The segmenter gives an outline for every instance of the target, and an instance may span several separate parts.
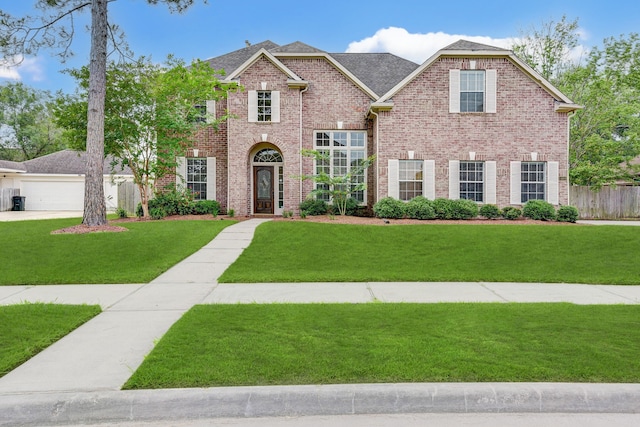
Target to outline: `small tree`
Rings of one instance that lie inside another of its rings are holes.
[[[315,175],[303,175],[300,179],[305,180],[311,179],[316,183],[316,187],[309,195],[313,197],[328,195],[333,205],[338,211],[340,215],[346,215],[348,201],[352,194],[366,189],[366,183],[364,179],[365,173],[367,168],[372,165],[375,160],[375,155],[353,162],[345,175],[332,175],[323,171]],[[306,157],[311,157],[317,162],[323,164],[329,164],[330,160],[329,153],[313,150],[303,150],[302,155]]]
[[[236,84],[222,84],[215,76],[221,72],[212,69],[207,62],[194,62],[189,66],[170,57],[163,67],[142,58],[134,62],[123,64],[110,64],[107,73],[107,95],[105,105],[105,151],[119,160],[121,165],[131,169],[140,193],[143,216],[149,217],[148,203],[154,183],[164,176],[175,171],[177,157],[193,146],[195,134],[204,126],[217,126],[222,121],[228,119],[226,115],[216,118],[212,116],[202,116],[202,111],[194,107],[208,100],[218,100],[226,97],[229,90],[237,90]],[[60,101],[56,113],[59,124],[65,128],[71,145],[77,149],[83,149],[85,127],[83,121],[86,116],[86,91],[77,96],[64,98]],[[89,74],[86,68],[69,72],[79,80],[81,89],[87,87]]]

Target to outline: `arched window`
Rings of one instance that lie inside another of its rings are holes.
[[[283,163],[282,155],[276,150],[272,148],[266,148],[257,152],[254,157],[254,163]]]

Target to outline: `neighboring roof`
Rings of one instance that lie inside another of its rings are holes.
[[[420,66],[420,65],[389,53],[331,53],[330,55],[376,93],[379,95],[386,93],[404,78]]]
[[[0,172],[8,173],[6,172],[17,173],[15,172],[21,173],[26,172],[26,170],[22,163],[18,162],[4,160],[0,160]]]
[[[37,158],[25,161],[21,163],[26,173],[41,174],[62,174],[83,175],[86,171],[86,152],[80,152],[67,149],[50,154]],[[112,157],[104,159],[104,175],[111,174],[112,169],[111,166]],[[123,170],[117,166],[115,172],[119,174],[130,175],[133,174],[128,167]]]

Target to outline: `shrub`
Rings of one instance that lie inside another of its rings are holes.
[[[127,218],[128,214],[126,210],[124,208],[120,207],[118,207],[115,212],[118,217],[122,219]]]
[[[305,214],[313,216],[322,215],[326,214],[328,210],[328,204],[323,200],[316,199],[310,198],[306,198],[301,204],[300,202],[299,208],[301,212],[305,212]]]
[[[228,217],[232,218],[235,217],[235,210],[231,208],[229,209],[228,209],[227,213]]]
[[[350,197],[346,202],[346,206],[345,215],[348,216],[355,216],[360,208],[358,200],[352,197]]]
[[[454,208],[453,204],[453,200],[442,198],[437,198],[432,202],[432,206],[434,210],[436,219],[453,219]]]
[[[387,197],[382,199],[375,204],[373,208],[375,215],[380,218],[399,219],[403,218],[405,215],[405,205],[402,201],[395,199],[391,197]]]
[[[193,205],[193,214],[199,215],[212,214],[214,217],[217,216],[220,210],[220,206],[218,202],[214,200],[198,200]]]
[[[149,214],[151,218],[155,220],[159,220],[164,218],[168,215],[167,214],[166,210],[162,207],[155,207],[149,209]]]
[[[576,207],[570,206],[561,206],[557,212],[557,221],[562,222],[568,222],[575,223],[579,217],[579,213]]]
[[[529,218],[536,220],[540,220],[545,221],[550,220],[554,220],[556,216],[556,212],[554,206],[546,201],[540,200],[528,200],[524,206],[522,212],[523,216]]]
[[[495,205],[493,204],[486,204],[479,208],[479,214],[484,217],[488,219],[494,219],[500,217],[501,213],[500,209]]]
[[[431,202],[426,198],[422,196],[417,196],[409,201],[406,205],[405,209],[406,211],[406,215],[408,218],[424,220],[435,219],[435,212]]]
[[[478,207],[477,203],[471,200],[463,199],[459,199],[457,200],[453,200],[452,207],[453,205],[453,211],[452,218],[458,220],[466,220],[476,218],[478,215]]]
[[[515,220],[521,217],[522,213],[521,210],[515,207],[509,206],[507,206],[503,208],[501,213],[502,217],[508,220]]]

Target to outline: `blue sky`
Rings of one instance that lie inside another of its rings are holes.
[[[170,14],[165,5],[149,6],[145,0],[116,0],[109,4],[110,19],[125,31],[129,45],[136,55],[150,56],[160,63],[169,53],[188,62],[195,58],[205,59],[245,47],[245,39],[254,44],[268,39],[281,45],[300,41],[329,52],[390,52],[419,63],[425,60],[437,50],[461,38],[504,47],[523,30],[550,20],[559,20],[565,13],[570,20],[578,17],[582,36],[581,43],[583,49],[601,45],[603,38],[640,31],[640,2],[627,0],[501,1],[451,1],[405,0],[383,1],[325,0],[313,2],[286,0],[259,1],[249,0],[235,2],[210,0],[206,6],[200,0],[183,15]],[[69,93],[75,89],[75,81],[59,71],[68,68],[76,68],[88,63],[89,35],[85,28],[89,21],[89,12],[76,18],[76,37],[73,47],[76,56],[63,65],[46,50],[35,57],[25,58],[21,66],[16,68],[0,67],[0,83],[20,80],[31,86],[52,91],[60,90]],[[35,0],[0,0],[0,10],[19,16],[35,12]]]

